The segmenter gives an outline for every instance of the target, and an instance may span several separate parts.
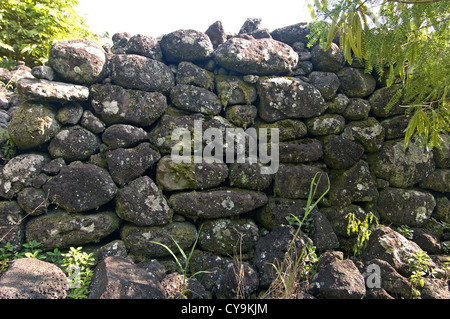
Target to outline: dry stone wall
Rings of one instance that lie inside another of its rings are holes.
[[[387,111],[386,106],[399,85],[387,87],[384,82],[365,72],[363,63],[346,64],[337,44],[325,52],[317,46],[307,48],[308,25],[301,23],[269,32],[248,20],[240,35],[226,34],[218,21],[206,31],[179,30],[157,39],[145,35],[115,34],[113,46],[103,46],[83,40],[62,41],[53,46],[47,66],[37,67],[15,83],[17,95],[3,104],[4,124],[20,153],[0,168],[0,235],[7,234],[0,246],[10,241],[17,249],[26,241],[36,240],[46,249],[96,245],[103,247],[123,247],[120,253],[138,262],[154,259],[163,261],[171,258],[168,250],[149,241],[161,242],[177,252],[173,239],[184,249],[191,247],[199,234],[191,270],[222,269],[223,277],[203,278],[202,285],[220,297],[233,297],[216,287],[229,285],[229,267],[224,266],[238,254],[245,259],[251,281],[248,294],[267,287],[273,278],[270,262],[283,256],[292,232],[285,217],[303,216],[312,178],[320,172],[317,195],[324,193],[330,180],[330,191],[311,215],[311,228],[307,238],[319,253],[330,251],[350,252],[345,216],[352,211],[361,220],[371,211],[383,223],[394,226],[407,225],[424,232],[422,248],[437,254],[443,254],[449,233],[435,233],[429,229],[433,219],[449,223],[450,157],[447,137],[441,151],[430,152],[413,141],[405,150],[403,138],[409,117],[399,103]],[[226,138],[236,127],[247,133],[236,149],[253,139],[262,140],[261,131],[270,133],[266,144],[258,144],[258,162],[226,160],[225,155],[236,146]],[[172,138],[176,128],[189,135],[189,142],[183,146],[206,152],[221,137],[215,155],[223,151],[222,161],[193,152],[189,162],[178,162],[172,153],[181,140]],[[263,160],[263,145],[267,145],[272,153],[271,161]],[[362,298],[367,291],[359,285],[352,294]],[[223,132],[222,136],[207,136],[208,129]],[[202,134],[199,146],[194,139],[199,127]],[[351,269],[359,281],[362,276],[352,263]],[[275,128],[280,144],[273,144]],[[275,168],[271,174],[264,174],[267,167]]]

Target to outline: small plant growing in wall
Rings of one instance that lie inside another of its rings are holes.
[[[431,260],[427,253],[423,251],[419,251],[408,259],[409,268],[412,273],[409,279],[412,284],[412,296],[417,299],[421,294],[418,288],[424,286],[424,277],[433,275],[434,270],[430,265]]]
[[[23,244],[23,251],[13,254],[14,249],[11,243],[8,242],[3,248],[0,248],[0,273],[5,271],[8,269],[9,263],[21,258],[33,258],[46,261],[55,264],[62,269],[67,276],[69,285],[68,299],[86,299],[89,292],[89,286],[93,275],[93,271],[90,267],[94,265],[94,260],[92,252],[89,254],[82,251],[82,247],[75,248],[71,247],[67,253],[63,253],[56,248],[52,251],[45,252],[38,247],[42,244],[34,240],[27,243]]]
[[[183,276],[183,282],[181,292],[183,296],[188,297],[190,293],[187,289],[188,280],[192,278],[201,273],[210,273],[207,271],[198,271],[193,274],[189,275],[188,269],[190,260],[194,252],[196,245],[198,241],[202,226],[200,227],[197,236],[193,245],[192,246],[191,250],[188,255],[186,253],[180,246],[177,241],[173,237],[172,239],[184,260],[184,265],[182,260],[166,245],[162,243],[154,241],[149,241],[151,243],[159,245],[163,247],[171,254],[175,261],[180,271]]]
[[[282,262],[275,261],[272,265],[275,269],[276,275],[265,295],[265,296],[277,298],[293,298],[299,291],[299,282],[304,279],[314,274],[315,266],[318,261],[315,251],[315,247],[312,247],[306,243],[300,251],[298,249],[298,241],[301,240],[302,226],[308,219],[310,214],[317,205],[329,191],[330,187],[330,183],[328,179],[328,188],[313,204],[313,199],[315,196],[319,182],[315,183],[319,172],[314,177],[310,184],[310,189],[305,210],[305,214],[301,220],[296,216],[292,214],[288,221],[291,220],[291,223],[298,227],[289,245]]]
[[[372,232],[371,229],[371,225],[376,217],[370,212],[365,216],[364,220],[360,220],[356,218],[354,213],[347,214],[345,218],[348,220],[347,231],[347,235],[356,234],[357,236],[356,243],[354,244],[353,249],[354,256],[358,256],[361,254],[362,250],[366,245]]]

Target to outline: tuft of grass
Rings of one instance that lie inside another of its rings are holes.
[[[298,244],[298,241],[302,242],[302,232],[301,227],[308,219],[309,215],[328,192],[330,188],[330,182],[328,178],[328,188],[313,204],[313,199],[315,196],[320,180],[316,182],[317,172],[310,184],[310,189],[304,215],[301,220],[296,216],[292,214],[290,218],[298,227],[289,245],[282,261],[276,260],[271,264],[275,271],[276,275],[269,288],[263,297],[265,298],[288,299],[294,298],[300,292],[301,282],[314,272],[314,266],[318,259],[315,253],[315,248],[305,243],[301,249]]]
[[[183,282],[181,292],[183,296],[188,297],[190,293],[187,289],[187,284],[188,280],[194,277],[199,274],[204,273],[211,273],[208,271],[198,271],[193,274],[189,275],[189,263],[194,251],[199,238],[202,226],[199,230],[197,236],[193,245],[188,255],[181,247],[176,240],[172,236],[172,239],[183,258],[182,260],[166,245],[162,243],[154,241],[149,241],[151,243],[159,245],[163,247],[171,254],[179,268],[181,273],[183,276]],[[183,262],[184,259],[184,264]]]

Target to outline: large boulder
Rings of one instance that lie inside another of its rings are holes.
[[[149,126],[152,124],[168,110],[167,98],[159,92],[147,92],[139,90],[124,89],[120,86],[108,84],[103,85],[98,84],[91,86],[90,90],[92,106],[96,112],[106,124],[114,124],[118,123],[131,124],[141,126]]]
[[[421,226],[429,219],[436,205],[436,201],[432,194],[424,191],[395,188],[389,188],[382,191],[378,200],[378,211],[381,216],[394,225],[408,225],[412,227]]]
[[[350,67],[345,67],[337,73],[340,83],[340,91],[345,94],[349,97],[361,98],[369,96],[375,90],[376,86],[376,81],[371,75],[364,73],[364,70]]]
[[[76,125],[77,126],[72,126],[62,129],[51,141],[48,148],[50,155],[54,158],[62,157],[65,161],[70,162],[80,160],[80,161],[88,159],[92,155],[99,151],[100,143],[100,139],[92,132],[80,126]]]
[[[89,91],[88,87],[60,82],[56,82],[40,79],[22,78],[17,84],[17,91],[20,97],[29,100],[34,100],[52,102],[82,101],[86,101],[89,96]]]
[[[189,189],[205,189],[219,186],[223,182],[225,181],[228,175],[228,168],[226,164],[215,159],[209,159],[201,157],[192,156],[189,163],[175,161],[171,156],[165,156],[158,162],[156,170],[156,182],[164,189],[170,191]]]
[[[173,105],[180,109],[188,111],[197,113],[201,113],[209,115],[215,115],[219,114],[222,109],[222,105],[217,95],[214,93],[206,89],[192,85],[178,84],[172,88],[170,92],[171,101]]]
[[[257,96],[255,87],[251,84],[244,81],[241,77],[233,76],[218,75],[216,78],[216,87],[219,97],[224,108],[229,105],[244,104],[251,104],[256,101]]]
[[[68,40],[64,41],[60,41],[51,47],[48,64],[64,82],[67,82],[79,84],[92,84],[101,81],[106,75],[106,53],[100,45],[94,42],[85,40]]]
[[[281,42],[269,38],[257,39],[248,39],[240,37],[230,39],[218,47],[214,52],[215,61],[221,66],[227,69],[235,71],[244,74],[269,75],[276,75],[285,73],[291,70],[298,63],[298,54],[289,46]]]
[[[131,262],[123,257],[117,256],[110,256],[101,261],[96,267],[91,281],[89,299],[164,299],[164,291],[162,286],[153,274]]]
[[[164,57],[169,62],[194,61],[200,61],[205,60],[210,57],[214,50],[213,45],[207,35],[201,32],[188,29],[190,30],[178,30],[165,35],[161,38],[160,44]]]
[[[264,193],[255,191],[232,188],[216,189],[202,191],[186,192],[174,194],[170,196],[169,201],[175,212],[193,219],[202,218],[208,219],[235,216],[251,211],[267,203],[267,197]]]
[[[164,225],[171,221],[172,215],[172,211],[168,205],[164,196],[155,183],[147,176],[142,176],[131,182],[121,189],[119,191],[116,198],[116,213],[120,218],[140,226],[145,226]]]
[[[125,245],[132,255],[139,259],[144,259],[171,256],[171,253],[163,246],[151,242],[153,241],[165,245],[174,253],[179,253],[178,246],[185,251],[190,247],[191,247],[197,237],[197,231],[195,226],[189,222],[173,222],[165,225],[157,226],[138,226],[128,223],[122,226],[120,233],[121,238]]]
[[[355,164],[362,157],[364,153],[364,149],[361,145],[346,138],[340,135],[327,135],[323,140],[323,158],[328,167],[338,169],[345,169],[350,167]]]
[[[273,189],[274,194],[281,197],[295,199],[307,199],[310,191],[310,186],[315,176],[316,176],[315,183],[318,183],[317,190],[313,198],[319,198],[328,188],[328,174],[320,169],[314,166],[302,164],[300,165],[281,164],[274,178]]]
[[[387,226],[382,226],[377,228],[372,232],[366,247],[363,249],[361,257],[363,262],[369,262],[374,259],[380,259],[387,262],[397,271],[402,275],[408,277],[411,275],[410,264],[410,258],[417,253],[422,251],[418,245],[412,241],[407,239],[402,235]]]
[[[178,65],[176,76],[176,84],[196,85],[197,86],[214,92],[215,83],[214,82],[215,78],[214,73],[211,72],[198,66],[193,63],[185,61],[181,61]]]
[[[265,122],[274,122],[280,120],[291,118],[309,118],[323,114],[328,107],[319,90],[310,84],[302,81],[298,79],[282,77],[264,77],[259,80],[257,84],[257,88],[260,99],[259,106],[259,115]]]
[[[114,83],[128,89],[133,89],[147,91],[151,91],[168,92],[175,82],[174,75],[170,68],[162,62],[142,56],[133,54],[117,54],[110,57],[111,78]]]
[[[378,194],[375,182],[375,179],[370,171],[369,166],[365,161],[361,160],[347,170],[332,171],[331,175],[331,187],[328,198],[332,205],[340,205],[345,206],[355,202],[373,202],[377,200]]]
[[[67,278],[63,271],[57,266],[53,264],[33,258],[22,258],[14,261],[6,272],[1,276],[0,283],[0,299],[66,299],[69,288]]]
[[[44,102],[40,102],[26,101],[20,105],[12,117],[9,123],[9,133],[14,143],[20,148],[24,150],[32,149],[45,143],[52,139],[59,131],[61,126],[56,117],[56,110],[55,105]]]
[[[162,60],[162,53],[159,42],[154,38],[150,36],[142,34],[136,34],[131,37],[126,44],[125,49],[126,54],[135,54],[140,55],[160,61]]]
[[[61,168],[59,174],[49,180],[43,187],[44,191],[48,192],[50,198],[56,202],[61,207],[70,212],[82,212],[96,209],[102,205],[111,201],[116,194],[117,188],[108,172],[104,169],[92,164],[87,164],[79,162],[74,162],[69,165]]]
[[[329,49],[325,51],[322,47],[318,44],[313,47],[311,51],[311,60],[313,64],[315,70],[325,72],[336,72],[342,69],[344,65],[344,56],[340,50],[339,46],[334,43],[332,43]]]
[[[32,185],[34,180],[40,173],[45,164],[49,162],[50,158],[46,154],[30,153],[24,153],[13,158],[3,167],[0,182],[0,196],[10,199],[24,188]]]
[[[410,187],[420,182],[431,174],[435,168],[435,164],[433,160],[433,154],[422,147],[417,143],[411,141],[405,150],[404,139],[400,140],[391,140],[385,142],[378,152],[372,154],[368,157],[368,161],[371,167],[372,172],[378,177],[387,180],[392,187],[406,188]]]
[[[219,255],[227,256],[231,256],[239,254],[247,254],[254,248],[259,236],[258,227],[252,219],[247,219],[243,218],[233,220],[225,218],[207,220],[202,223],[198,244],[202,250],[209,251]]]
[[[322,298],[329,299],[361,299],[365,296],[366,290],[364,278],[352,260],[348,259],[342,260],[338,258],[334,258],[331,262],[319,261],[317,273],[313,278],[311,284],[311,290],[316,294]]]
[[[113,180],[119,185],[122,186],[131,181],[139,177],[162,157],[157,151],[153,149],[150,143],[144,142],[133,148],[119,148],[106,152],[105,155],[109,171]]]
[[[297,42],[301,42],[305,43],[305,44],[309,42],[308,35],[310,31],[307,23],[299,23],[291,25],[275,29],[271,33],[272,38],[279,41],[283,42],[289,45],[292,45]]]
[[[55,208],[46,214],[34,217],[26,224],[26,236],[27,242],[35,240],[41,244],[42,249],[52,250],[56,248],[62,249],[91,243],[95,243],[106,237],[118,229],[121,221],[113,211],[100,211],[88,214],[78,213],[70,213],[60,208]]]

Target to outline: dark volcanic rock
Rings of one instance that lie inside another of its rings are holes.
[[[175,211],[180,214],[192,218],[218,218],[236,216],[253,210],[267,203],[267,196],[261,192],[251,191],[231,188],[229,189],[216,189],[205,191],[181,193],[175,194],[170,197],[169,202]]]
[[[107,171],[95,165],[78,162],[74,162],[69,165],[61,168],[59,174],[49,180],[43,187],[44,191],[48,192],[51,199],[55,201],[61,207],[70,212],[82,212],[98,208],[102,205],[107,203],[113,199],[117,192],[117,188]]]
[[[272,75],[282,74],[287,72],[293,68],[298,62],[298,54],[289,46],[281,42],[269,38],[257,39],[231,38],[216,49],[214,52],[216,62],[223,67],[243,74]]]

